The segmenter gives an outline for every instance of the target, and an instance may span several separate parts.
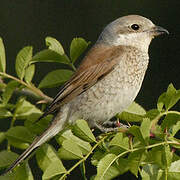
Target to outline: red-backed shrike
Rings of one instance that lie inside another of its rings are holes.
[[[33,150],[41,145],[62,130],[67,123],[72,123],[78,119],[85,119],[91,127],[96,127],[103,131],[113,130],[104,127],[105,123],[118,112],[121,112],[131,104],[137,95],[140,89],[148,64],[149,57],[148,52],[149,44],[154,37],[161,34],[168,33],[168,31],[162,27],[156,26],[148,19],[137,15],[131,15],[122,17],[114,21],[107,25],[99,37],[97,41],[84,58],[76,73],[73,76],[64,86],[59,92],[44,114],[43,117],[51,113],[56,113],[51,124],[43,134],[36,138],[32,144],[25,151],[7,170],[6,172],[10,171],[29,155]]]

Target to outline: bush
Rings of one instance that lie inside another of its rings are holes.
[[[91,179],[101,180],[112,179],[123,174],[128,171],[135,175],[136,177],[140,176],[145,180],[149,179],[158,180],[163,179],[180,180],[180,160],[178,155],[180,146],[180,142],[177,135],[180,129],[180,112],[171,109],[177,103],[180,98],[180,90],[176,90],[171,83],[166,91],[159,98],[157,102],[157,108],[146,112],[141,106],[134,102],[127,110],[115,117],[135,125],[128,125],[131,127],[125,131],[120,128],[118,132],[106,133],[95,137],[84,120],[77,120],[75,124],[68,127],[56,136],[56,142],[61,146],[57,150],[51,145],[46,143],[39,148],[36,152],[36,158],[38,166],[43,171],[42,179],[66,179],[76,167],[80,167],[83,180],[87,179],[86,174],[86,162],[91,160],[91,164],[97,168],[97,174],[92,176]],[[37,122],[36,121],[42,114],[46,104],[53,100],[43,93],[41,89],[55,87],[63,85],[72,75],[76,69],[74,64],[79,56],[82,54],[89,44],[83,38],[76,38],[72,40],[70,47],[70,58],[66,55],[62,46],[57,40],[51,37],[47,37],[45,41],[48,48],[37,53],[33,56],[33,51],[31,46],[24,47],[18,54],[16,58],[15,68],[17,77],[12,76],[6,72],[6,63],[4,46],[1,38],[0,41],[0,118],[7,119],[12,119],[9,128],[6,132],[0,132],[0,143],[8,142],[6,148],[0,152],[0,170],[2,171],[10,165],[17,157],[17,153],[13,152],[13,148],[22,149],[26,149],[36,136],[44,131],[48,125],[52,117],[50,115]],[[66,64],[68,68],[60,69],[50,72],[43,78],[37,88],[32,82],[35,71],[35,66],[37,62],[46,62]],[[20,166],[16,167],[14,171],[1,178],[14,179],[26,179],[30,180],[34,179],[30,168],[26,160]],[[74,164],[71,168],[67,169],[63,163],[70,160],[74,160]],[[27,95],[34,98],[34,104],[26,99]],[[12,96],[17,97],[12,100]],[[36,104],[40,104],[40,109]]]

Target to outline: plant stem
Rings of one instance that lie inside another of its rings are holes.
[[[106,136],[103,137],[103,138],[94,145],[89,153],[83,158],[79,161],[72,167],[62,176],[61,176],[60,180],[63,180],[66,176],[66,175],[70,174],[71,170],[72,171],[83,162],[89,157],[92,152],[96,149],[98,145],[102,143],[105,139],[106,138],[108,137]]]
[[[13,126],[16,119],[16,110],[13,116],[10,124],[10,128],[9,128],[10,130]],[[8,139],[7,147],[7,151],[10,151],[10,144]]]
[[[176,114],[180,115],[180,112],[176,111],[167,111],[166,114]]]
[[[0,71],[0,75],[5,77],[16,81],[28,88],[34,93],[38,96],[42,98],[43,99],[48,102],[52,102],[52,98],[51,98],[43,93],[42,91],[31,84],[29,84],[25,82],[24,81],[17,78],[8,74],[1,72]]]
[[[151,129],[152,131],[155,130],[155,127],[159,120],[163,115],[166,115],[162,113],[158,114],[151,122]]]
[[[109,167],[119,158],[131,152],[131,153],[139,150],[143,150],[144,149],[145,150],[155,147],[167,144],[176,144],[180,145],[180,143],[176,142],[169,141],[165,141],[165,142],[158,143],[156,144],[150,145],[143,147],[136,148],[127,150],[128,151],[125,151],[114,158],[109,165]],[[103,173],[101,177],[104,178]],[[104,174],[106,173],[105,171]]]
[[[176,114],[180,115],[180,112],[176,111],[164,111],[166,112],[162,112],[155,117],[151,122],[151,126],[152,128],[150,129],[154,130],[156,125],[161,117],[168,114]]]
[[[73,63],[70,63],[71,68],[75,71],[76,71],[76,68]]]
[[[180,145],[180,143],[179,143],[175,141],[167,141],[163,142],[155,144],[150,145],[143,147],[136,148],[127,150],[128,151],[125,151],[114,158],[115,159],[111,162],[110,166],[119,158],[122,156],[131,152],[133,152],[144,149],[147,150],[151,148],[167,144],[175,144]],[[97,147],[97,146],[103,142],[108,136],[104,136],[100,141],[98,141],[87,155],[79,161],[64,174],[62,175],[64,176],[61,176],[60,180],[66,179],[64,178],[69,174],[78,166],[86,160],[90,155]],[[103,179],[103,176],[102,177]]]

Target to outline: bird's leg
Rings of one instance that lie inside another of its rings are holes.
[[[130,127],[128,126],[123,124],[118,121],[108,121],[102,124],[95,122],[95,123],[94,125],[103,132],[107,132],[120,131],[120,129],[124,130],[125,131]]]
[[[122,123],[121,124],[118,117],[117,120],[115,122],[116,126],[122,128],[130,128],[131,126],[129,122],[127,121],[126,121],[128,125],[126,125]]]
[[[96,128],[97,128],[101,131],[105,133],[109,132],[118,131],[118,128],[116,127],[117,128],[113,127],[107,127],[102,124],[94,123],[96,124],[94,124]]]

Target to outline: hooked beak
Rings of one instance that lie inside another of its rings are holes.
[[[152,28],[150,32],[154,35],[152,36],[157,36],[163,34],[169,34],[168,30],[165,29],[165,28],[158,26],[156,26]]]

